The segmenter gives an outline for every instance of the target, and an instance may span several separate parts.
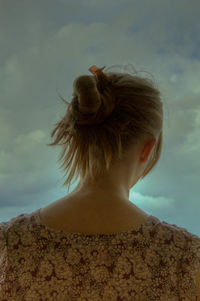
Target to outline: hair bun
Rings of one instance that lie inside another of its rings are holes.
[[[99,124],[103,122],[109,114],[113,111],[114,107],[113,94],[112,96],[110,81],[107,75],[101,72],[94,74],[97,76],[90,76],[86,75],[80,76],[75,80],[73,84],[74,88],[74,93],[75,97],[72,102],[73,114],[75,121],[76,119],[76,124]]]
[[[77,78],[74,82],[74,86],[75,94],[78,98],[79,102],[79,108],[82,113],[87,114],[95,113],[97,111],[101,104],[101,100],[99,92],[97,88],[96,79],[92,76],[85,75]]]

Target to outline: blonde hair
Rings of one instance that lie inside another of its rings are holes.
[[[65,115],[61,119],[56,125],[51,134],[52,138],[55,134],[55,139],[53,143],[47,144],[49,146],[62,145],[63,149],[58,160],[63,162],[61,166],[65,172],[65,177],[69,171],[69,175],[62,186],[68,185],[68,191],[73,178],[77,179],[79,174],[83,180],[86,175],[94,180],[109,170],[114,163],[124,158],[132,144],[137,144],[146,137],[154,138],[158,134],[158,138],[155,147],[154,157],[147,166],[142,177],[143,178],[154,168],[161,155],[162,142],[163,110],[160,91],[155,87],[152,80],[127,73],[115,72],[108,72],[104,70],[102,74],[98,75],[82,75],[76,78],[73,83],[74,91],[72,99],[70,103],[61,98],[64,103],[68,105]]]

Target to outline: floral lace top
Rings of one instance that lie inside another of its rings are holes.
[[[40,222],[40,209],[30,214],[22,214],[6,222],[0,223],[0,301],[80,301],[140,301],[186,301],[197,300],[196,271],[200,269],[200,238],[185,229],[166,222],[162,222],[157,218],[150,215],[137,229],[113,234],[91,234],[71,233],[53,229]]]

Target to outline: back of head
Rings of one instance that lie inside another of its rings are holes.
[[[162,146],[163,106],[161,101],[160,92],[155,86],[152,80],[127,73],[100,71],[94,75],[83,75],[78,77],[74,80],[73,87],[74,88],[72,100],[68,102],[61,98],[67,106],[66,112],[62,119],[57,123],[51,134],[52,138],[55,134],[55,141],[48,146],[62,145],[63,148],[59,160],[63,160],[61,167],[65,171],[65,175],[69,172],[67,179],[62,186],[68,185],[68,191],[73,178],[77,179],[79,174],[83,180],[87,174],[92,180],[102,175],[111,168],[114,163],[123,159],[126,155],[131,145],[139,143],[148,137],[151,138],[158,137],[155,149],[154,157],[149,163],[143,175],[142,179],[152,170],[160,158]]]

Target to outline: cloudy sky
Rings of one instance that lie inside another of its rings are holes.
[[[55,124],[64,114],[66,108],[58,96],[60,95],[69,101],[73,92],[73,82],[76,77],[83,74],[92,75],[88,70],[91,65],[106,66],[132,64],[141,76],[150,77],[146,72],[152,74],[163,95],[164,114],[163,143],[162,155],[155,169],[144,179],[136,184],[130,191],[129,199],[146,212],[164,221],[185,228],[196,235],[200,236],[200,101],[200,87],[199,83],[200,73],[200,25],[199,20],[200,2],[196,0],[171,0],[167,1],[155,0],[117,0],[56,0],[0,0],[0,134],[1,138],[0,153],[0,221],[6,221],[23,213],[30,213],[66,195],[66,189],[61,187],[65,179],[57,161],[61,148],[46,146],[52,142],[50,134]]]

